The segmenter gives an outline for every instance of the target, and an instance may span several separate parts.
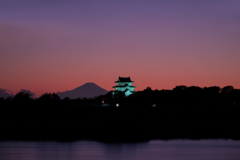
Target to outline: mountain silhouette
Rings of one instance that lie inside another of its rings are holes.
[[[80,97],[81,98],[85,98],[83,97],[89,98],[101,95],[104,95],[108,93],[109,91],[106,90],[100,87],[94,83],[85,83],[85,84],[72,90],[63,92],[59,92],[57,93],[61,99],[65,99],[63,98],[68,97],[71,99],[75,99]]]

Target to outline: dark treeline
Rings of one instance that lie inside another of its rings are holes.
[[[178,86],[171,90],[153,90],[149,87],[130,96],[125,98],[123,94],[115,95],[114,99],[110,93],[106,95],[88,99],[86,98],[70,99],[68,98],[60,99],[58,95],[54,93],[46,93],[36,99],[32,99],[28,93],[20,92],[13,97],[5,98],[0,98],[0,114],[1,140],[65,140],[90,139],[106,141],[134,141],[156,139],[189,138],[190,139],[215,138],[240,139],[240,90],[229,86],[222,88],[216,86],[202,88],[195,86],[188,87],[184,86]],[[115,106],[119,103],[119,107]]]

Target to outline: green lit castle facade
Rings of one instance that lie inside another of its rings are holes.
[[[133,86],[132,87],[132,83],[134,83],[134,81],[131,81],[130,77],[119,77],[117,81],[114,82],[118,84],[117,85],[112,87],[115,88],[115,91],[112,91],[113,98],[114,96],[115,95],[119,93],[119,92],[124,93],[124,94],[126,97],[136,92],[133,90],[137,87]]]

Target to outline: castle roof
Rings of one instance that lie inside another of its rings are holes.
[[[130,77],[120,77],[120,75],[118,81],[115,81],[116,83],[121,82],[134,82],[132,81],[131,81]]]
[[[114,86],[111,88],[126,88],[124,87],[132,88],[136,88],[136,86],[131,86],[125,85],[123,86]]]

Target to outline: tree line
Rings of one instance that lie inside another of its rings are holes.
[[[111,93],[110,93],[92,98],[83,98],[71,99],[67,97],[62,99],[55,93],[46,93],[42,95],[38,98],[33,99],[29,93],[23,92],[19,92],[13,97],[4,98],[0,98],[0,104],[4,105],[9,104],[15,104],[48,105],[57,105],[80,106],[100,106],[104,103],[105,104],[112,104],[113,107],[117,102],[121,108],[121,106],[134,107],[153,107],[176,106],[227,106],[240,106],[240,89],[236,89],[232,86],[226,86],[222,88],[217,86],[207,87],[202,88],[197,86],[192,86],[188,87],[184,85],[180,85],[182,86],[177,86],[171,90],[153,90],[149,87],[141,91],[137,91],[135,94],[125,97],[123,93],[120,93],[112,97]]]
[[[20,92],[11,98],[0,99],[0,122],[1,134],[0,139],[33,140],[61,140],[84,139],[107,140],[129,140],[160,139],[183,138],[192,138],[196,139],[207,138],[223,138],[240,139],[240,131],[239,127],[240,123],[240,90],[229,86],[221,88],[217,86],[203,88],[195,86],[188,86],[177,86],[171,90],[153,90],[149,87],[127,97],[120,93],[113,98],[111,93],[93,98],[82,98],[72,99],[66,98],[62,99],[55,93],[46,93],[34,100],[28,93]],[[114,104],[106,107],[102,104]],[[115,104],[120,104],[117,108]]]

